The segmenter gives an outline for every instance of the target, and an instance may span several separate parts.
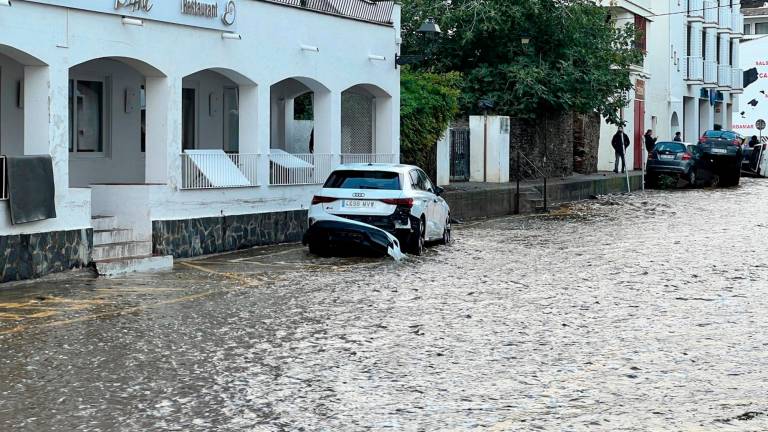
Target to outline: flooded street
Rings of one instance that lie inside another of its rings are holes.
[[[246,431],[469,430],[522,431],[768,430],[768,181],[745,179],[741,188],[663,192],[611,197],[578,204],[548,216],[514,217],[464,225],[456,232],[453,246],[432,248],[425,256],[396,263],[390,260],[316,259],[295,245],[249,251],[177,264],[174,273],[97,280],[85,275],[20,286],[0,291],[0,431]]]

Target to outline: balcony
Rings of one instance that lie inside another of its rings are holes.
[[[719,33],[731,33],[733,24],[731,8],[727,6],[723,6],[718,8],[718,13],[719,17],[718,30]]]
[[[717,85],[718,77],[717,75],[718,73],[717,63],[706,59],[703,63],[703,79],[705,87],[714,87]]]
[[[739,38],[743,36],[744,26],[744,16],[737,9],[732,15],[731,20],[732,18],[732,27],[731,38]]]
[[[292,154],[273,149],[270,155],[270,185],[277,186],[300,185],[315,185],[324,183],[336,165],[334,161],[335,157],[331,154]]]
[[[260,155],[256,154],[227,154],[220,150],[189,150],[181,154],[182,168],[182,190],[218,189],[251,187],[258,186],[257,171],[259,163]]]
[[[743,70],[735,68],[731,70],[732,74],[732,93],[743,93]]]
[[[702,83],[704,79],[704,62],[702,57],[688,57],[684,59],[687,66],[686,76],[686,80],[693,83]]]
[[[341,154],[341,164],[379,164],[381,163],[386,164],[392,164],[396,163],[396,154]]]
[[[732,85],[732,68],[727,65],[719,65],[718,68],[718,80],[717,82],[719,90],[730,90]]]
[[[687,10],[688,12],[688,21],[703,21],[704,17],[703,7],[703,0],[688,0]]]
[[[703,1],[704,25],[706,27],[714,27],[718,26],[718,22],[719,18],[718,13],[718,6],[717,2],[713,1]]]
[[[261,0],[268,2],[286,6],[304,9],[326,14],[334,15],[357,20],[390,25],[392,24],[392,17],[395,1],[378,1],[374,2],[367,0]]]

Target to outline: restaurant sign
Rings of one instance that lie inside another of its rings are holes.
[[[234,31],[236,24],[237,5],[235,0],[22,0],[30,2],[46,4],[74,9],[117,15],[217,30]]]

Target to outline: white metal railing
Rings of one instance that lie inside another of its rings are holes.
[[[731,87],[732,81],[732,68],[727,65],[720,65],[718,68],[718,87]]]
[[[704,15],[703,10],[703,0],[688,0],[688,16],[694,18],[703,18]]]
[[[182,165],[182,189],[186,190],[252,187],[258,186],[258,177],[257,177],[260,155],[256,154],[228,154],[224,153],[202,154],[196,154],[182,153],[181,157]]]
[[[395,163],[397,155],[393,154],[341,154],[341,163],[343,164],[364,163],[362,164],[376,163],[391,164]]]
[[[732,89],[735,91],[743,91],[743,70],[741,69],[733,68],[731,72],[732,76]]]
[[[718,18],[719,20],[718,11],[718,5],[716,1],[705,1],[703,3],[704,15],[704,19],[705,23],[718,24]]]
[[[731,18],[732,22],[732,33],[739,35],[743,34],[744,30],[744,17],[738,10],[734,10]]]
[[[728,32],[732,31],[732,25],[733,25],[731,9],[730,6],[720,6],[719,9],[719,27],[721,31]]]
[[[330,154],[302,154],[274,153],[270,155],[270,185],[280,186],[291,185],[311,185],[324,183],[334,167],[334,155]]]
[[[687,57],[686,61],[687,65],[687,79],[693,81],[703,81],[704,75],[703,68],[704,70],[704,62],[702,57]]]
[[[718,71],[716,62],[709,60],[705,60],[703,63],[704,72],[703,79],[705,83],[713,84],[717,84],[717,78]]]
[[[0,156],[0,201],[4,200],[8,200],[7,179],[7,171],[6,156]]]

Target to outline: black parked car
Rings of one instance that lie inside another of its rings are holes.
[[[653,150],[649,155],[647,166],[647,182],[649,186],[653,186],[657,184],[660,177],[664,175],[671,177],[678,180],[682,179],[686,181],[691,185],[695,185],[697,181],[697,167],[700,155],[700,151],[697,146],[680,142],[665,142],[658,142]]]
[[[743,150],[744,140],[742,136],[735,132],[723,130],[711,130],[704,133],[699,140],[698,148],[702,151],[700,163],[700,167],[712,180],[713,184],[724,186],[735,186],[740,183],[742,163],[743,159]]]

